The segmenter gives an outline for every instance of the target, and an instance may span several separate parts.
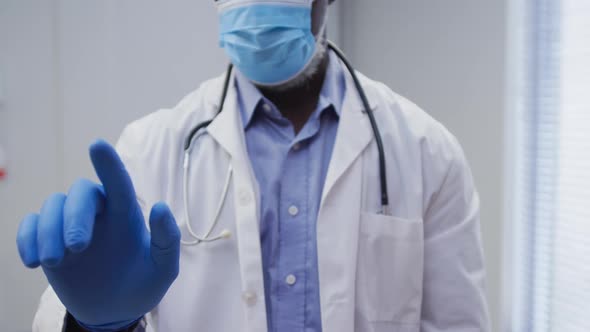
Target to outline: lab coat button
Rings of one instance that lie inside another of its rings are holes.
[[[257,301],[257,297],[255,293],[246,291],[242,294],[242,298],[245,303],[249,306],[253,306],[255,305]]]

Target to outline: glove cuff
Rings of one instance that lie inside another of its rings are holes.
[[[131,321],[125,321],[112,323],[101,325],[87,325],[79,321],[68,312],[68,316],[72,319],[67,319],[68,323],[72,321],[85,331],[90,332],[131,332],[135,330],[135,329],[143,318],[143,316],[135,320]]]

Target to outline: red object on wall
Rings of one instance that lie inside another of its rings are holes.
[[[0,147],[0,181],[4,180],[6,178],[7,174],[7,169],[6,171],[7,165],[7,157],[1,145]]]

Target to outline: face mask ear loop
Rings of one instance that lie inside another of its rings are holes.
[[[318,36],[324,35],[324,37],[326,37],[325,35],[327,29],[327,25],[329,20],[329,13],[330,11],[327,7],[324,14],[324,16],[323,23],[318,34]],[[326,39],[328,38],[324,38]]]
[[[327,27],[328,19],[329,15],[327,9],[326,12],[324,16],[324,20],[322,25],[320,28],[316,37],[316,42],[319,43],[321,42],[326,43],[326,45],[323,45],[327,47],[327,40],[328,40],[327,35]]]

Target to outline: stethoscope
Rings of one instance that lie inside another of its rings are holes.
[[[227,229],[222,230],[218,235],[212,236],[211,234],[217,225],[228,192],[233,170],[230,164],[227,171],[221,196],[215,212],[213,221],[207,231],[202,235],[197,235],[192,228],[188,206],[188,186],[189,180],[188,176],[190,164],[190,156],[194,141],[204,134],[207,127],[223,109],[229,86],[233,69],[233,65],[229,64],[225,77],[223,88],[217,112],[212,119],[199,123],[191,130],[184,143],[183,182],[183,192],[184,216],[188,233],[193,237],[192,241],[180,240],[183,245],[191,246],[206,242],[213,242],[218,240],[230,238],[232,233]],[[375,119],[364,90],[356,74],[354,69],[344,54],[336,45],[329,41],[328,43],[329,49],[333,51],[344,64],[352,77],[357,91],[362,102],[365,112],[368,116],[370,123],[376,142],[378,151],[380,182],[382,214],[389,215],[389,202],[386,175],[386,163],[382,139]]]

